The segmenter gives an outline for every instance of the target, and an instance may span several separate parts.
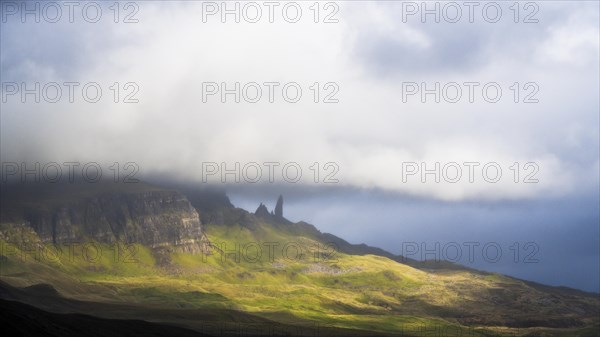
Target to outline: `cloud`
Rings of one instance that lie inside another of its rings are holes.
[[[191,181],[200,181],[203,162],[233,163],[297,162],[305,169],[301,183],[313,185],[309,168],[314,162],[339,164],[339,185],[355,188],[376,188],[402,194],[445,200],[498,199],[532,199],[544,195],[568,195],[598,186],[598,49],[596,4],[542,4],[538,24],[517,24],[507,19],[493,25],[485,22],[450,24],[403,23],[398,3],[340,3],[339,24],[314,24],[308,7],[304,12],[308,19],[293,25],[280,20],[275,23],[222,23],[217,19],[203,24],[201,3],[139,3],[139,23],[128,24],[105,21],[98,23],[22,24],[17,19],[2,25],[2,81],[98,82],[103,88],[103,101],[92,105],[77,97],[76,103],[21,103],[13,98],[2,106],[2,161],[93,161],[106,163],[136,161],[144,174],[167,174]],[[403,162],[424,162],[428,165],[471,162],[499,162],[506,179],[494,185],[480,179],[472,183],[421,183],[419,179],[402,182]],[[463,99],[458,103],[421,103],[417,94],[407,103],[402,102],[403,82],[426,83],[430,89],[436,82],[461,84],[464,98],[468,89],[461,83],[479,81],[474,104]],[[202,103],[203,82],[227,83],[230,89],[235,83],[257,82],[262,87],[263,97],[259,103],[221,103],[217,95]],[[300,103],[287,103],[278,95],[272,104],[267,101],[267,89],[263,82],[298,83],[304,91]],[[510,167],[515,161],[522,165],[534,161],[539,167],[539,184],[512,183]],[[112,103],[112,84],[138,83],[137,104]],[[538,104],[513,103],[512,84],[518,81],[520,100],[532,91],[523,86],[532,81],[539,85]],[[480,88],[487,82],[499,83],[503,90],[502,102],[489,104],[481,97]],[[314,103],[314,91],[309,88],[318,81],[320,101],[332,90],[323,88],[326,82],[338,83],[337,104]]]

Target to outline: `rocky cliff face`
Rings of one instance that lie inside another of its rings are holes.
[[[58,201],[53,198],[46,200],[32,202],[26,199],[7,206],[21,208],[16,212],[18,220],[35,231],[42,242],[55,243],[83,242],[92,240],[104,243],[124,242],[129,243],[139,243],[154,248],[164,247],[175,248],[188,252],[198,252],[208,250],[208,241],[204,235],[198,212],[183,195],[176,191],[149,189],[150,190],[112,191],[85,195]]]

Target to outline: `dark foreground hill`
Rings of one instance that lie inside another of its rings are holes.
[[[115,320],[103,319],[81,314],[57,314],[44,311],[22,303],[0,299],[0,323],[2,327],[3,335],[14,337],[109,337],[118,336],[141,337],[195,337],[208,336],[191,330],[137,320]]]

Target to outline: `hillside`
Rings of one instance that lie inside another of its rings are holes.
[[[3,333],[15,337],[35,337],[39,336],[52,337],[74,337],[83,335],[92,337],[109,336],[151,337],[156,336],[189,337],[202,335],[197,332],[172,326],[150,323],[143,321],[113,319],[115,320],[102,319],[80,314],[59,314],[43,311],[35,307],[17,302],[0,300],[0,322],[3,327]]]
[[[252,213],[234,207],[223,192],[187,188],[178,191],[145,184],[95,184],[91,186],[2,186],[0,240],[0,276],[3,283],[0,297],[34,306],[50,313],[80,313],[106,319],[132,319],[179,326],[199,332],[214,334],[221,328],[234,329],[245,327],[248,335],[263,335],[264,329],[251,330],[249,326],[276,327],[282,333],[291,329],[298,335],[314,335],[314,329],[331,335],[478,336],[516,335],[521,336],[598,336],[600,331],[600,305],[598,296],[571,289],[544,286],[496,274],[480,272],[447,263],[433,265],[404,259],[374,247],[351,244],[331,234],[322,233],[314,226],[303,222],[293,223],[285,219],[285,207],[279,207],[272,213],[264,205]]]

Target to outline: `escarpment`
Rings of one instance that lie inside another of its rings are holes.
[[[123,242],[128,243],[138,243],[153,248],[172,248],[187,252],[199,252],[208,250],[209,242],[204,234],[198,211],[192,206],[185,196],[176,191],[145,187],[139,187],[135,189],[120,189],[118,186],[98,189],[81,195],[76,188],[67,187],[67,192],[54,193],[58,186],[51,186],[39,191],[33,190],[17,195],[11,195],[10,186],[2,194],[3,226],[30,228],[34,231],[42,242],[55,244],[90,241],[105,243]]]

